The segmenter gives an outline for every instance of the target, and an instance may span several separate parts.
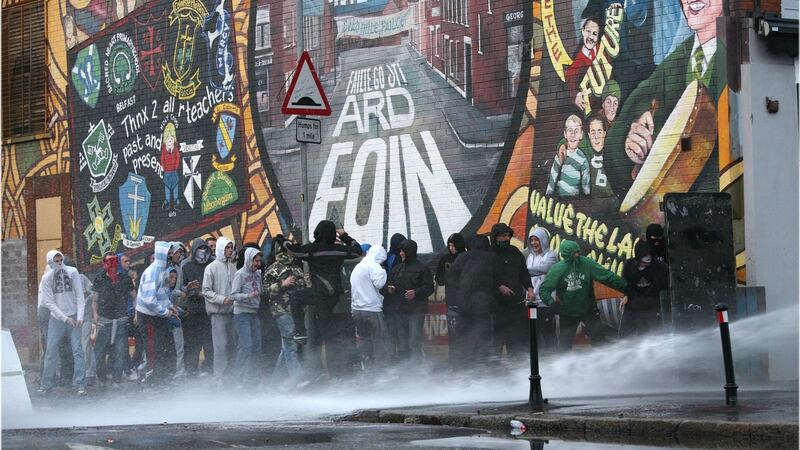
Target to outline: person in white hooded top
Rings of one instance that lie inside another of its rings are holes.
[[[79,273],[76,268],[63,265],[64,255],[56,250],[52,250],[47,253],[47,263],[50,269],[43,275],[40,285],[40,293],[43,305],[50,311],[50,318],[48,323],[47,342],[40,391],[44,395],[54,387],[56,372],[59,361],[59,344],[66,333],[69,337],[74,361],[73,380],[73,386],[77,391],[78,395],[85,395],[85,367],[84,354],[81,343],[81,329],[83,322],[85,303],[84,291]]]
[[[387,259],[387,252],[383,247],[376,245],[369,248],[366,255],[355,267],[350,275],[351,293],[351,308],[358,338],[358,349],[361,355],[362,365],[365,369],[371,368],[373,363],[380,367],[384,366],[390,353],[388,331],[383,314],[383,296],[379,291],[385,286],[387,279],[387,274],[381,264]]]
[[[146,345],[147,372],[141,382],[146,383],[165,379],[174,371],[174,341],[169,322],[170,317],[178,317],[178,312],[171,300],[171,290],[168,284],[167,257],[172,244],[162,241],[157,241],[154,245],[154,260],[141,274],[136,303],[136,310],[141,318],[147,334],[148,345]]]
[[[232,284],[231,297],[234,301],[234,326],[237,336],[237,351],[235,363],[236,386],[252,385],[247,383],[246,378],[253,369],[253,362],[261,350],[261,329],[258,314],[262,289],[262,278],[261,274],[262,254],[257,248],[245,248],[243,267],[236,272]]]
[[[535,295],[535,299],[539,307],[539,325],[538,329],[540,350],[547,351],[554,348],[556,334],[555,317],[551,309],[543,303],[539,293],[540,287],[551,267],[559,261],[558,253],[550,249],[550,236],[545,228],[537,227],[530,231],[526,248],[523,252]]]
[[[234,300],[231,295],[233,281],[236,271],[234,260],[235,250],[235,244],[228,238],[221,236],[217,241],[215,252],[215,260],[208,265],[204,271],[202,290],[205,301],[207,314],[211,317],[212,341],[214,352],[214,377],[221,381],[228,367],[228,362],[230,355],[227,349],[229,344],[235,342],[233,320]]]

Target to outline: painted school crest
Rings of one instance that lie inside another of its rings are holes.
[[[141,75],[151,90],[155,90],[161,80],[162,72],[163,56],[165,48],[164,42],[165,28],[164,24],[166,11],[163,11],[158,15],[151,13],[138,16],[135,20],[135,32],[136,44],[141,71]]]
[[[119,202],[122,215],[125,233],[122,237],[123,245],[129,248],[138,248],[145,244],[153,241],[154,236],[144,236],[148,220],[151,201],[151,195],[147,187],[145,178],[129,172],[126,182],[119,187]]]
[[[209,71],[209,83],[216,89],[227,91],[233,89],[234,71],[234,58],[230,48],[230,43],[232,35],[231,17],[224,7],[225,0],[217,0],[214,8],[204,20],[205,37],[208,45]]]
[[[201,84],[200,79],[200,69],[195,67],[194,60],[197,35],[205,17],[209,14],[202,2],[198,0],[174,0],[173,9],[168,18],[169,25],[176,28],[177,32],[171,58],[168,62],[163,64],[164,84],[167,91],[180,100],[186,100],[194,97]]]
[[[212,122],[214,122],[216,127],[216,145],[218,155],[214,155],[212,159],[212,166],[216,169],[222,172],[229,172],[234,168],[234,164],[236,160],[236,156],[232,154],[235,148],[236,142],[236,132],[239,115],[239,108],[235,105],[231,103],[221,103],[215,107],[212,117]]]
[[[78,95],[90,108],[94,108],[98,100],[101,80],[101,66],[99,56],[99,52],[95,44],[93,44],[81,50],[76,57],[71,76],[73,85]]]
[[[82,143],[83,155],[80,166],[81,170],[88,167],[92,180],[89,182],[93,192],[99,192],[104,190],[109,185],[115,174],[118,167],[117,155],[113,154],[110,142],[110,134],[103,119],[91,128],[90,127],[89,133]]]

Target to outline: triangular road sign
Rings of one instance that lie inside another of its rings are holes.
[[[282,108],[282,113],[287,114],[313,115],[320,116],[327,116],[331,114],[331,108],[311,60],[309,53],[304,51],[301,56],[286,94]]]

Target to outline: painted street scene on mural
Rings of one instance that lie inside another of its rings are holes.
[[[796,448],[798,444],[798,382],[800,326],[800,204],[798,14],[797,1],[644,0],[2,0],[2,312],[1,444],[5,448],[523,448],[527,449]]]

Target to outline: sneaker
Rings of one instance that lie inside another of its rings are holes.
[[[133,369],[132,369],[127,376],[125,376],[126,379],[130,381],[135,381],[139,379],[138,372],[137,370]]]
[[[79,388],[77,391],[77,396],[82,397],[87,395],[87,390],[86,392],[85,388]]]
[[[39,388],[38,388],[36,392],[38,394],[42,396],[46,396],[50,394],[51,393],[51,389],[41,387]]]

